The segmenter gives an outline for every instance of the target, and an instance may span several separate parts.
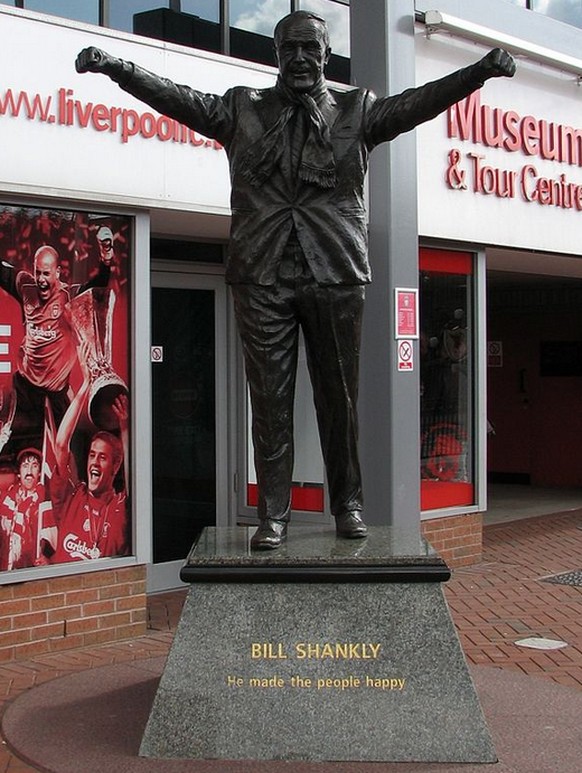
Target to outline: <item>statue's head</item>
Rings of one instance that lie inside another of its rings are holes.
[[[282,18],[275,27],[274,36],[275,51],[281,77],[285,84],[295,91],[308,92],[323,79],[323,74],[331,52],[328,29],[325,20],[317,15],[306,11],[297,11]]]

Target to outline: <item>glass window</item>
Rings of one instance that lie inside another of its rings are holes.
[[[164,7],[169,8],[169,0],[110,0],[109,5],[109,11],[108,26],[112,28],[132,32],[133,30],[133,15],[139,13]]]
[[[219,0],[181,0],[181,10],[182,12],[197,16],[205,20],[215,22],[219,22],[220,18],[219,4]]]
[[[28,10],[41,12],[93,24],[99,24],[99,0],[25,0],[24,7]]]
[[[328,26],[330,37],[330,43],[333,53],[340,56],[350,57],[350,37],[349,14],[349,6],[332,0],[301,0],[300,4],[300,8],[317,14],[326,20]]]
[[[474,503],[473,445],[473,402],[472,387],[474,371],[473,332],[473,255],[469,253],[422,249],[420,254],[421,388],[421,488],[422,510]]]
[[[290,0],[230,0],[230,26],[236,28],[254,32],[272,38],[275,25],[282,17],[290,13],[291,7]]]
[[[582,27],[582,2],[579,0],[533,0],[530,4],[532,10],[542,13],[552,18],[578,27]]]
[[[0,268],[0,547],[0,573],[41,566],[132,554],[130,490],[130,331],[131,265],[133,224],[131,218],[100,213],[4,206],[0,207],[0,234],[4,256]],[[0,582],[10,582],[9,577],[1,575]]]

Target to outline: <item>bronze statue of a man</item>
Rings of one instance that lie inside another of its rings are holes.
[[[293,465],[293,409],[299,329],[303,331],[332,510],[338,537],[363,538],[366,534],[357,444],[358,432],[357,409],[359,350],[365,285],[372,280],[368,261],[364,182],[369,153],[374,147],[432,118],[482,86],[487,78],[514,75],[515,63],[508,53],[496,48],[478,62],[441,79],[398,95],[378,99],[369,89],[329,90],[323,73],[331,52],[326,21],[314,14],[300,10],[281,19],[275,29],[274,38],[279,74],[275,87],[264,89],[234,87],[221,96],[206,94],[172,82],[92,47],[80,52],[76,71],[104,73],[135,97],[224,146],[230,163],[232,220],[226,278],[232,289],[253,408],[253,440],[259,493],[258,512],[260,524],[250,543],[257,549],[277,548],[286,537]]]

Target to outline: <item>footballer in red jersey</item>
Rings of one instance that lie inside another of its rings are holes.
[[[126,492],[114,490],[116,476],[122,465],[127,472],[128,438],[128,399],[126,394],[119,395],[114,402],[112,408],[119,421],[120,437],[110,432],[100,431],[92,436],[86,466],[86,481],[80,482],[76,479],[70,445],[71,439],[88,398],[90,377],[88,373],[86,343],[82,345],[79,360],[82,365],[84,380],[63,417],[56,439],[56,469],[51,481],[51,496],[58,526],[57,546],[53,561],[57,563],[124,555],[128,553],[130,544]]]
[[[51,504],[46,495],[45,488],[40,481],[41,465],[41,454],[36,448],[28,448],[21,451],[18,456],[18,480],[9,487],[0,501],[0,533],[2,541],[2,549],[0,553],[0,570],[9,570],[30,567],[48,563],[48,559],[54,552],[56,546],[57,532]]]
[[[128,534],[128,524],[125,492],[115,492],[113,482],[121,464],[123,454],[119,439],[111,433],[101,431],[92,438],[87,465],[87,482],[76,483],[72,476],[62,477],[58,472],[52,479],[51,488],[59,518],[57,549],[53,560],[57,563],[79,560],[90,560],[110,556],[126,555],[129,547]]]
[[[52,246],[43,245],[36,252],[34,258],[34,275],[25,270],[17,271],[7,262],[0,263],[0,286],[22,304],[25,329],[19,352],[17,369],[13,381],[16,397],[16,415],[14,421],[14,431],[29,435],[35,445],[41,443],[45,412],[45,402],[48,398],[57,427],[69,404],[68,390],[70,373],[76,362],[76,340],[71,326],[68,305],[72,298],[91,287],[106,286],[110,275],[110,262],[101,259],[99,271],[95,277],[84,285],[69,285],[60,280],[59,254]]]

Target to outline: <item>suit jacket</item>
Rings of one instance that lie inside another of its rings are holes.
[[[367,226],[364,199],[364,181],[370,151],[378,144],[390,140],[438,114],[483,85],[479,64],[473,65],[434,82],[385,98],[377,98],[370,90],[356,89],[346,92],[327,90],[319,106],[329,124],[338,184],[331,190],[300,181],[292,170],[292,164],[281,163],[263,185],[255,188],[241,176],[241,162],[250,147],[265,134],[287,104],[277,88],[257,89],[236,86],[222,96],[206,94],[157,76],[129,63],[124,63],[122,75],[117,80],[122,88],[158,111],[221,143],[225,149],[230,163],[232,221],[226,275],[226,282],[268,285],[275,283],[278,260],[294,228],[315,280],[322,285],[358,285],[370,282],[371,276],[367,253]]]

